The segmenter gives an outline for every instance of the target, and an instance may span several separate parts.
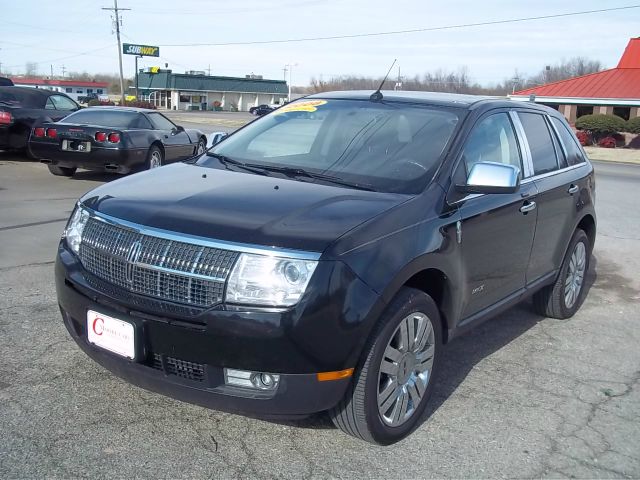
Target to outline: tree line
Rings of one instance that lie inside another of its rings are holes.
[[[401,90],[411,90],[488,95],[505,95],[523,89],[604,70],[601,61],[588,59],[584,57],[574,57],[556,64],[546,66],[533,75],[523,76],[516,70],[513,76],[493,85],[482,85],[473,79],[467,67],[462,67],[455,71],[449,71],[440,69],[433,72],[428,72],[421,75],[405,76],[401,78]],[[377,89],[383,77],[369,77],[353,75],[333,77],[328,80],[313,77],[308,86],[294,88],[295,93],[315,93],[336,90],[368,90]],[[385,83],[383,89],[393,89],[397,82],[392,73]]]

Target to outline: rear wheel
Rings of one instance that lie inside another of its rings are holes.
[[[196,155],[201,155],[205,153],[207,146],[205,137],[201,137],[197,145],[196,151]]]
[[[53,175],[60,176],[70,177],[74,175],[77,169],[76,167],[62,167],[54,165],[48,165],[48,169]]]
[[[157,168],[163,165],[164,157],[161,149],[157,145],[152,145],[149,150],[146,161],[146,167],[148,170],[152,169]]]
[[[442,335],[439,311],[434,301],[424,292],[409,288],[403,288],[394,299],[377,325],[370,341],[363,354],[363,360],[346,395],[330,413],[333,423],[344,432],[369,442],[384,445],[399,441],[420,425],[434,384],[433,374],[437,369],[442,340]]]
[[[589,238],[583,230],[577,229],[573,236],[557,277],[555,283],[544,288],[534,294],[533,303],[536,312],[545,316],[560,319],[566,319],[572,317],[578,309],[582,300],[584,289],[584,280],[589,267],[589,260],[591,249]]]

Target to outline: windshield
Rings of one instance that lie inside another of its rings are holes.
[[[219,166],[221,156],[243,164],[273,166],[302,170],[315,174],[330,175],[348,182],[365,186],[378,191],[404,193],[419,193],[431,179],[459,120],[460,110],[426,105],[348,100],[303,100],[289,104],[258,120],[229,137],[198,160],[197,164],[204,166]]]
[[[105,107],[97,107],[93,109],[80,110],[64,118],[63,122],[85,125],[93,125],[124,129],[130,128],[133,122],[137,119],[140,114],[136,112],[118,111],[110,111],[102,108]]]

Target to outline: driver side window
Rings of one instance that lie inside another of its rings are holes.
[[[516,166],[520,170],[519,177],[522,178],[522,162],[520,152],[512,124],[507,113],[496,113],[485,118],[475,125],[467,140],[462,156],[468,175],[475,163],[482,162],[492,162]]]

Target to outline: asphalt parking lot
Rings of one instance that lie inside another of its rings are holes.
[[[56,303],[53,280],[53,259],[60,233],[77,198],[84,192],[117,176],[80,172],[71,179],[51,176],[45,166],[0,152],[0,478],[68,477],[229,478],[296,478],[541,477],[640,478],[640,226],[640,166],[597,163],[598,236],[588,282],[589,294],[577,316],[565,322],[535,316],[526,303],[509,311],[448,345],[427,420],[412,436],[387,448],[368,445],[340,433],[323,414],[296,423],[273,423],[203,409],[141,390],[116,378],[86,357],[66,333]],[[235,127],[221,124],[204,132]]]

